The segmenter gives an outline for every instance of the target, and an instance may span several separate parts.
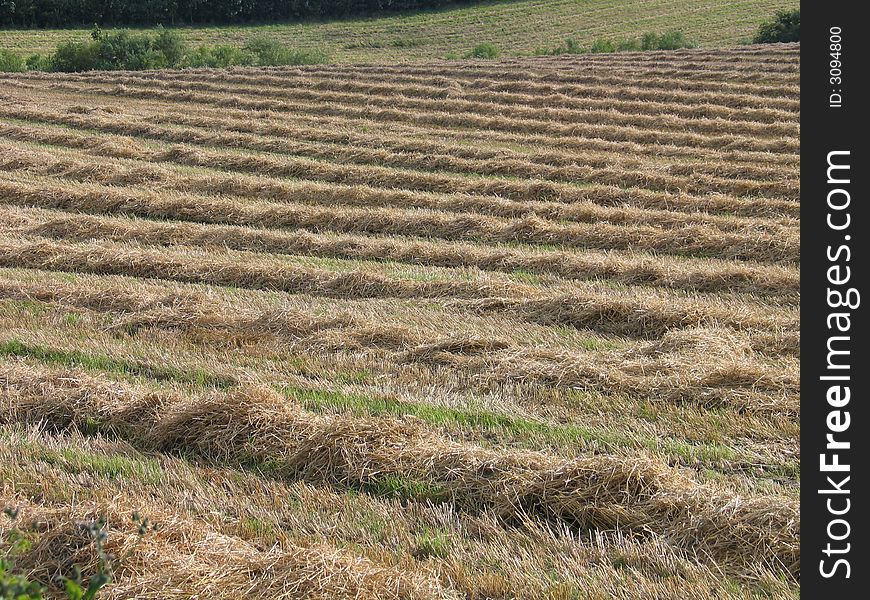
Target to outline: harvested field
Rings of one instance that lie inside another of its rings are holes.
[[[21,518],[40,523],[41,534],[17,563],[48,586],[75,563],[92,572],[99,560],[77,522],[107,516],[110,551],[121,557],[106,598],[437,598],[558,600],[574,598],[795,598],[799,596],[800,118],[799,45],[384,66],[373,64],[280,68],[72,74],[0,73],[0,505],[21,507]],[[140,541],[127,516],[135,510],[163,527]],[[0,515],[0,534],[13,525]]]

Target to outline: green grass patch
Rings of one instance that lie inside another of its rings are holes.
[[[41,316],[45,314],[49,311],[49,305],[42,302],[30,300],[13,300],[5,299],[0,304],[4,310],[17,314],[37,316]]]
[[[463,409],[405,402],[391,398],[318,390],[305,390],[292,388],[284,392],[312,412],[348,412],[356,415],[373,416],[398,416],[411,415],[431,425],[451,427],[517,440],[534,447],[539,446],[541,442],[564,447],[572,445],[593,445],[604,450],[644,447],[655,453],[664,453],[677,458],[685,464],[721,465],[740,460],[737,452],[730,446],[713,442],[696,444],[674,439],[650,438],[646,440],[633,438],[618,431],[607,431],[585,427],[574,423],[553,424],[507,414],[475,409]]]
[[[272,524],[256,517],[248,516],[240,519],[240,528],[247,537],[251,537],[271,540],[275,540],[275,529]]]
[[[431,557],[444,558],[448,557],[452,548],[452,539],[449,532],[442,530],[434,530],[427,527],[424,532],[416,538],[416,546],[413,551],[413,556],[419,560],[426,559]]]
[[[372,495],[383,498],[392,498],[411,501],[427,501],[435,503],[445,502],[449,499],[449,495],[445,489],[436,483],[397,475],[395,476],[384,476],[365,483],[360,486],[361,490]]]
[[[93,371],[104,372],[125,376],[142,377],[163,381],[172,381],[194,385],[198,387],[226,389],[236,384],[235,380],[225,377],[216,376],[202,369],[185,370],[169,366],[156,366],[145,363],[116,358],[103,354],[74,350],[57,349],[37,344],[30,344],[14,339],[0,343],[0,357],[18,357],[34,359],[42,363],[67,367],[78,367]]]
[[[497,58],[500,54],[500,52],[494,44],[490,43],[483,43],[477,45],[464,55],[464,58],[483,59],[492,59]]]
[[[559,445],[575,443],[594,443],[609,448],[624,446],[631,442],[617,433],[597,431],[575,424],[552,424],[496,412],[474,409],[461,409],[431,405],[403,402],[391,398],[318,390],[307,390],[292,388],[284,391],[288,396],[299,402],[308,410],[316,412],[349,412],[356,415],[373,416],[398,416],[411,415],[431,425],[455,427],[477,432],[506,436],[528,442],[541,439]]]
[[[51,465],[73,474],[86,473],[108,479],[135,479],[150,484],[159,484],[163,478],[163,469],[158,461],[149,457],[134,458],[125,455],[115,454],[108,455],[75,448],[65,448],[58,451],[44,448],[36,453],[36,458]]]

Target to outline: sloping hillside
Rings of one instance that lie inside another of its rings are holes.
[[[728,2],[709,0],[521,0],[512,2],[495,2],[434,12],[322,23],[264,25],[253,27],[208,27],[184,29],[190,43],[242,43],[254,33],[267,33],[292,47],[323,50],[338,62],[373,62],[418,61],[444,58],[451,54],[462,55],[477,43],[492,42],[506,55],[530,54],[540,47],[553,48],[570,36],[586,48],[599,39],[637,38],[645,33],[682,29],[690,39],[706,47],[733,45],[751,37],[760,23],[781,9],[794,9],[800,5],[796,0],[759,0]],[[24,53],[48,53],[64,40],[85,38],[86,30],[0,31],[0,46]]]

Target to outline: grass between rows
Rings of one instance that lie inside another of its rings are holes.
[[[165,365],[158,366],[136,361],[116,358],[103,354],[74,350],[57,349],[37,344],[31,344],[14,339],[0,342],[0,357],[15,357],[30,358],[46,364],[68,367],[79,367],[89,371],[105,372],[124,376],[143,377],[161,381],[172,381],[194,385],[200,387],[228,388],[237,383],[233,379],[214,375],[203,369],[187,370]]]
[[[589,428],[573,423],[549,423],[492,411],[471,408],[464,409],[401,401],[389,397],[325,390],[316,390],[287,386],[278,391],[311,412],[368,416],[412,416],[429,425],[467,430],[489,437],[539,442],[562,448],[574,445],[591,446],[605,451],[642,447],[654,452],[671,455],[688,465],[702,464],[714,467],[738,459],[737,453],[729,446],[715,443],[691,444],[680,440],[655,438],[638,439],[622,433]],[[203,369],[186,370],[167,366],[156,366],[141,362],[115,358],[107,355],[76,350],[63,350],[13,339],[0,343],[0,357],[17,357],[33,359],[43,364],[78,368],[127,377],[137,377],[186,384],[205,389],[213,388],[226,389],[237,383],[226,377],[216,376]],[[416,489],[409,483],[387,481],[372,491],[402,495],[404,490],[415,495],[438,497],[437,491]],[[796,476],[789,468],[783,475]],[[269,470],[274,466],[260,465]],[[779,472],[785,467],[774,467]]]
[[[56,442],[32,435],[19,425],[0,426],[0,452],[17,459],[0,463],[0,474],[18,483],[25,494],[39,495],[45,503],[97,500],[102,492],[119,480],[124,480],[135,486],[159,486],[163,489],[173,489],[180,485],[187,491],[191,481],[209,488],[211,470],[202,472],[193,464],[180,469],[177,464],[163,465],[161,461],[146,455],[101,444],[92,446],[72,438],[58,438]],[[390,536],[392,523],[370,508],[372,500],[365,497],[375,495],[383,499],[414,500],[427,496],[434,505],[448,499],[438,487],[410,479],[384,478],[365,487],[331,491],[347,510],[359,515],[351,530],[330,530],[330,535],[337,535],[336,546],[364,555],[368,549],[388,544],[397,557],[404,555],[419,561],[449,559],[466,546],[479,541],[450,526],[414,522],[411,536],[398,542]],[[283,527],[280,521],[261,517],[253,513],[236,515],[230,510],[204,510],[195,517],[216,526],[223,532],[251,541],[278,544],[294,531]],[[41,463],[58,473],[66,473],[75,477],[86,475],[94,478],[91,484],[81,487],[74,497],[69,486],[46,485],[41,468],[32,469]],[[290,488],[282,500],[295,511],[310,515],[318,522],[324,507],[316,503],[307,503],[295,492],[296,488]],[[613,566],[630,574],[640,566],[635,559],[615,549],[608,559]],[[567,583],[557,585],[561,577],[554,571],[551,575],[554,595],[549,598],[584,598]],[[476,568],[487,574],[503,573],[507,565],[482,557]],[[742,582],[723,576],[721,583],[724,589],[740,597],[745,588]],[[752,583],[752,597],[763,598],[780,597],[761,583]],[[662,578],[678,576],[676,572],[661,568],[656,561],[642,566]],[[253,474],[230,470],[225,473],[233,481],[245,481]]]

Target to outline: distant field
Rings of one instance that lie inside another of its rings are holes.
[[[74,523],[108,514],[111,550],[124,558],[106,597],[320,598],[796,598],[799,594],[799,212],[799,45],[468,62],[186,71],[0,75],[0,471],[4,504],[43,524],[40,540],[22,559],[34,575],[49,580],[60,549],[82,547],[66,564],[95,562]],[[164,527],[138,544],[127,514],[141,511]]]
[[[707,0],[520,0],[513,2],[498,2],[435,12],[321,23],[186,28],[182,30],[190,43],[242,43],[254,33],[266,33],[295,48],[324,50],[336,62],[388,62],[442,59],[451,54],[462,55],[476,43],[491,42],[507,56],[530,54],[540,47],[555,47],[570,36],[586,47],[599,39],[637,38],[644,33],[682,29],[690,39],[706,47],[733,45],[750,38],[760,23],[781,9],[794,9],[800,5],[796,0],[759,0],[728,2]],[[25,54],[50,52],[60,43],[73,39],[85,39],[88,30],[0,31],[0,46]]]

